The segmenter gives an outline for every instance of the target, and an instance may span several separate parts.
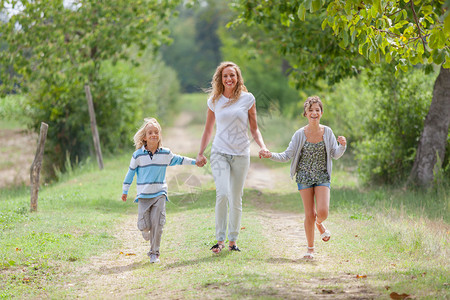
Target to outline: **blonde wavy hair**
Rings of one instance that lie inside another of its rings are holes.
[[[157,148],[160,148],[162,145],[162,130],[160,125],[158,121],[154,118],[146,118],[145,117],[144,122],[134,136],[133,141],[134,139],[134,144],[136,148],[136,150],[142,148],[142,146],[146,145],[146,141],[144,141],[144,140],[146,133],[147,127],[148,125],[152,125],[156,127],[159,131],[159,139]]]
[[[323,105],[319,97],[317,96],[312,96],[307,98],[304,104],[304,108],[303,117],[304,115],[306,118],[306,113],[309,109],[314,103],[318,103],[318,104],[320,108],[322,113],[323,113]]]
[[[240,68],[236,64],[232,62],[227,61],[221,63],[216,69],[211,82],[211,88],[207,91],[212,99],[213,106],[219,98],[220,98],[224,91],[224,86],[222,82],[222,73],[224,69],[228,67],[232,67],[236,71],[237,77],[237,82],[230,101],[225,105],[228,106],[238,101],[242,91],[248,91],[244,84],[244,80],[242,76]]]

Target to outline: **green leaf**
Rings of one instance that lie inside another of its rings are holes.
[[[433,29],[430,34],[428,38],[428,44],[431,49],[436,49],[437,47],[438,41],[438,37],[437,33],[435,29]]]
[[[416,49],[419,54],[423,54],[424,52],[424,47],[422,41],[419,41],[417,47],[417,49]]]
[[[376,7],[374,6],[372,6],[371,11],[371,16],[374,18],[376,18],[378,14],[378,11]]]
[[[442,66],[447,69],[450,68],[450,56],[447,56],[445,62]]]
[[[323,21],[321,26],[322,30],[326,30],[325,29],[328,23],[328,19],[326,17]]]
[[[439,65],[444,62],[445,58],[445,52],[440,50],[436,49],[434,51],[433,49],[432,55],[434,63]]]
[[[354,30],[351,35],[351,43],[354,44],[356,37],[357,32],[358,31]]]
[[[371,62],[375,64],[376,62],[376,55],[375,51],[371,50],[369,52],[369,59]]]
[[[305,21],[306,9],[303,3],[299,6],[297,13],[298,17],[301,21]],[[323,27],[322,25],[322,29],[324,29]],[[324,21],[324,23],[326,19],[327,20],[326,18]]]
[[[379,13],[383,13],[383,8],[381,2],[381,0],[374,0],[373,4],[376,8]]]
[[[446,43],[446,38],[443,30],[439,30],[438,37],[438,48],[440,49],[444,48],[444,47]]]
[[[385,60],[387,64],[388,63],[389,64],[392,60],[392,56],[390,52],[388,51],[385,56]]]
[[[304,1],[304,6],[306,10],[310,10],[311,12],[312,6],[312,0],[308,0]]]
[[[317,11],[321,8],[322,5],[321,0],[314,0],[312,1],[312,5],[310,11],[312,13],[313,13]]]

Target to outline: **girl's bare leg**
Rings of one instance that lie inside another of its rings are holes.
[[[326,229],[325,226],[323,226],[322,222],[326,220],[328,216],[329,211],[330,195],[330,190],[328,187],[324,186],[317,186],[315,187],[314,188],[314,192],[316,199],[317,214],[316,219],[317,226],[319,230],[320,234],[324,233]],[[325,238],[325,241],[327,241],[331,238],[327,237],[329,238]]]
[[[308,249],[307,253],[313,253],[314,251],[313,246],[314,248],[314,229],[316,216],[314,197],[314,188],[309,188],[305,189],[299,191],[304,205],[305,217],[304,224],[308,247],[313,249]]]
[[[327,219],[329,211],[330,195],[330,190],[328,187],[324,186],[317,186],[315,187],[314,188],[314,193],[316,198],[317,216],[316,222],[321,223]]]

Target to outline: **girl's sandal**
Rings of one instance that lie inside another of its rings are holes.
[[[317,223],[316,221],[316,225],[320,233],[321,231],[321,229],[325,229],[325,231],[321,233],[321,239],[325,242],[329,241],[331,237],[331,232],[327,229],[325,227],[322,223]]]
[[[311,252],[306,252],[303,257],[305,259],[312,259],[314,258],[314,254],[313,252],[309,253]],[[314,245],[313,247],[307,247],[308,250],[313,250],[315,249]]]
[[[225,245],[220,243],[217,243],[209,249],[212,250],[212,252],[217,254],[220,253],[225,246]],[[214,249],[217,249],[217,251],[214,251]]]

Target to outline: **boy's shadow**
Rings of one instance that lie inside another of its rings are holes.
[[[150,263],[149,260],[145,259],[147,260],[137,261],[139,262],[134,262],[128,265],[109,267],[100,267],[98,271],[97,272],[101,274],[118,274],[129,271],[132,271],[143,267]]]
[[[230,251],[224,251],[218,254],[211,254],[207,256],[200,258],[188,260],[183,260],[172,263],[165,265],[165,268],[168,269],[177,268],[187,266],[195,265],[207,262],[212,262],[229,255],[230,255],[234,254]]]

